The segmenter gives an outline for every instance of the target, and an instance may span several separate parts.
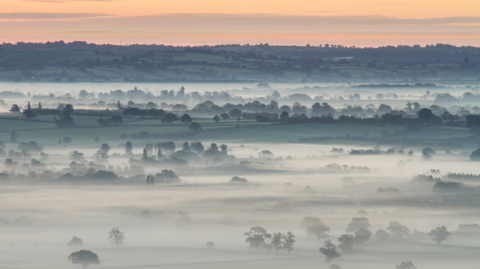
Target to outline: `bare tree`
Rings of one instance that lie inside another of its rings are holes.
[[[124,232],[120,231],[119,228],[112,228],[109,232],[109,238],[108,238],[111,244],[116,246],[117,247],[123,245],[124,237]]]

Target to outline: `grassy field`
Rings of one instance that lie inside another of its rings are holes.
[[[447,139],[468,137],[474,135],[464,128],[433,126],[423,128],[405,133],[405,126],[348,125],[328,124],[280,124],[250,121],[241,121],[231,120],[221,121],[217,123],[208,118],[195,118],[194,120],[202,125],[203,131],[196,134],[196,139],[200,141],[232,141],[243,142],[282,143],[292,141],[296,142],[303,137],[331,136],[333,141],[335,137],[340,136],[344,137],[348,135],[357,136],[380,137],[383,131],[393,134],[395,130],[402,132],[397,138],[420,139]],[[19,136],[18,141],[28,141],[32,140],[43,143],[54,143],[66,136],[72,138],[74,143],[85,144],[94,143],[94,138],[98,137],[103,141],[120,141],[120,134],[126,134],[130,139],[132,135],[145,131],[151,134],[170,135],[191,133],[187,124],[179,122],[171,124],[162,124],[160,119],[123,118],[124,123],[104,128],[97,123],[99,116],[74,115],[75,126],[68,128],[57,128],[51,115],[38,117],[29,121],[22,117],[13,120],[10,115],[0,116],[0,141],[9,141],[11,131],[15,131]],[[348,143],[343,139],[335,142]]]
[[[279,124],[275,125],[268,125],[259,127],[224,129],[216,131],[205,131],[196,135],[199,140],[233,140],[249,142],[254,142],[277,143],[286,142],[291,140],[296,142],[300,137],[325,136],[333,136],[331,137],[350,135],[357,135],[362,136],[366,133],[368,133],[370,137],[377,137],[381,135],[382,130],[389,132],[393,132],[395,129],[400,130],[404,130],[405,126],[379,126],[357,125],[343,125],[321,124]]]
[[[295,62],[292,67],[285,69],[286,61],[282,58],[265,57],[259,58],[252,55],[241,55],[241,58],[233,58],[233,52],[217,53],[157,51],[151,54],[147,54],[143,51],[133,52],[111,53],[75,50],[63,51],[44,51],[40,50],[24,51],[7,51],[0,51],[0,63],[13,66],[24,64],[29,65],[42,66],[34,71],[22,71],[12,68],[0,68],[0,79],[18,81],[27,80],[50,81],[58,79],[65,82],[69,77],[78,82],[97,81],[151,81],[179,79],[186,81],[257,81],[261,80],[276,81],[291,81],[337,79],[352,79],[361,82],[364,78],[387,77],[396,77],[401,73],[409,73],[413,70],[420,73],[434,71],[445,77],[453,76],[455,71],[461,71],[461,65],[448,65],[455,70],[442,69],[443,65],[433,64],[427,66],[417,65],[401,66],[395,63],[382,66],[370,67],[365,63],[358,63],[354,64],[338,61],[341,57],[333,57],[331,63],[315,64],[305,71],[300,62]],[[277,72],[271,73],[264,65],[274,67]],[[301,48],[289,48],[283,47],[282,49],[301,51]],[[236,51],[244,49],[237,46]],[[265,53],[262,49],[256,53]],[[269,50],[276,48],[263,48]]]

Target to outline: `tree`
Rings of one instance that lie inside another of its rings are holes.
[[[200,142],[193,142],[190,144],[190,148],[197,153],[203,153],[204,151],[204,147],[202,143]]]
[[[100,150],[104,152],[106,154],[108,154],[108,151],[112,148],[106,143],[105,143],[101,145]]]
[[[230,117],[235,118],[241,117],[242,116],[242,112],[240,110],[236,109],[232,109],[229,113]]]
[[[196,122],[192,122],[189,126],[188,128],[193,131],[196,132],[200,131],[202,130],[202,126],[198,123]]]
[[[375,236],[379,241],[383,241],[387,240],[389,236],[388,232],[382,229],[380,229],[376,231]]]
[[[338,246],[342,251],[347,252],[351,251],[353,248],[353,243],[355,239],[355,237],[351,235],[346,234],[342,234],[338,240],[340,244]]]
[[[20,112],[20,108],[17,104],[13,104],[10,110],[10,112],[14,113],[18,113]]]
[[[471,153],[470,158],[471,161],[480,161],[480,148],[476,150]]]
[[[231,118],[230,117],[228,114],[229,113],[223,113],[220,115],[224,121],[227,119]]]
[[[74,109],[73,105],[69,104],[66,104],[65,106],[65,110],[69,112],[70,113],[72,113]]]
[[[363,244],[368,242],[369,241],[372,234],[372,233],[370,230],[361,228],[363,229],[358,229],[358,230],[354,232],[355,238],[354,240],[356,244]]]
[[[337,249],[337,248],[330,240],[326,240],[324,243],[324,247],[319,248],[319,252],[323,254],[325,258],[325,262],[329,264],[335,259],[341,256],[338,252]]]
[[[127,141],[125,145],[125,153],[128,155],[132,154],[132,151],[133,147],[131,142],[129,141]]]
[[[174,114],[173,113],[169,113],[165,115],[165,121],[169,124],[173,123],[175,121],[179,121],[178,117]]]
[[[67,145],[71,143],[72,143],[72,139],[69,137],[67,136],[63,138],[63,143]]]
[[[78,95],[80,98],[84,98],[88,97],[88,92],[86,90],[82,90],[78,93],[80,94]]]
[[[185,114],[180,118],[180,122],[185,122],[183,123],[187,124],[192,122],[192,118],[187,114]]]
[[[72,262],[72,264],[79,264],[84,268],[88,267],[89,265],[96,264],[100,264],[100,262],[97,254],[92,252],[88,250],[79,250],[81,251],[71,253],[69,257],[68,256],[68,260]]]
[[[283,243],[282,245],[283,234],[280,232],[276,233],[273,233],[271,239],[271,244],[270,242],[271,247],[275,250],[276,253],[280,248],[281,250]]]
[[[389,222],[389,227],[385,228],[391,233],[391,235],[399,239],[402,239],[406,237],[410,232],[410,230],[405,226],[401,225],[398,221],[393,221],[395,222]]]
[[[71,160],[77,162],[84,160],[84,154],[76,150],[74,151],[73,151],[69,153],[70,157]]]
[[[213,120],[218,123],[220,121],[220,117],[217,115],[213,117]]]
[[[58,127],[66,127],[71,125],[75,125],[74,120],[71,116],[69,112],[66,111],[58,117],[60,117],[60,119],[58,119],[55,117],[54,116],[55,123],[56,123]]]
[[[23,115],[27,117],[27,119],[29,119],[33,118],[37,116],[37,114],[31,110],[25,110],[23,113]]]
[[[259,226],[255,226],[257,227],[252,227],[249,232],[247,232],[243,235],[247,236],[246,242],[250,244],[250,248],[254,248],[258,251],[259,247],[265,247],[265,240],[271,238],[271,235],[267,233],[267,231],[263,228]]]
[[[434,238],[431,239],[439,244],[443,241],[447,240],[450,237],[451,233],[447,231],[447,227],[443,226],[439,227],[437,227],[431,230],[428,234]]]
[[[284,239],[282,248],[283,247],[287,252],[289,252],[293,251],[293,247],[295,242],[296,242],[295,237],[289,230],[286,235],[283,235],[283,239]]]
[[[27,110],[31,110],[31,105],[29,101],[27,105]]]
[[[368,229],[370,226],[368,219],[369,218],[361,217],[359,218],[352,218],[351,222],[349,223],[347,228],[346,231],[348,233],[353,233],[360,229]]]
[[[221,151],[223,154],[227,154],[228,150],[227,152],[227,145],[223,144],[220,146]]]
[[[289,119],[289,115],[287,111],[283,111],[280,116],[280,120],[283,121],[287,121]]]
[[[123,245],[124,237],[124,232],[120,231],[119,228],[112,228],[109,232],[109,238],[108,238],[111,244],[116,246],[117,247]]]
[[[18,138],[18,134],[13,131],[12,130],[10,138],[10,142],[16,142]]]
[[[75,236],[71,237],[73,238],[66,244],[70,247],[83,247],[84,244],[82,239],[79,238]]]
[[[320,238],[324,238],[327,237],[326,232],[330,232],[330,228],[325,225],[320,219],[315,217],[308,216],[303,218],[301,224],[300,224],[304,229],[305,227],[305,231],[308,236],[316,236],[319,241]]]
[[[417,267],[410,261],[403,261],[405,262],[400,263],[402,264],[396,265],[396,269],[417,269]]]
[[[210,250],[212,250],[215,246],[214,242],[210,241],[206,243],[207,248]]]
[[[42,105],[40,101],[38,104],[38,109],[42,109]]]
[[[161,149],[159,149],[157,155],[157,159],[160,160],[164,158],[165,156],[162,154]]]

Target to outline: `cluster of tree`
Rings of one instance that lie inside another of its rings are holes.
[[[100,261],[98,255],[88,250],[79,250],[81,251],[74,252],[69,255],[68,260],[73,264],[77,264],[81,265],[84,269],[91,265],[99,265]],[[109,231],[109,235],[108,239],[111,244],[117,247],[123,245],[124,239],[124,233],[118,228],[113,228]],[[83,240],[75,236],[68,242],[68,246],[73,247],[83,247]]]
[[[98,124],[105,127],[108,126],[120,123],[123,123],[123,120],[121,116],[113,116],[110,118],[106,119],[100,118],[101,119],[97,120]]]
[[[245,232],[246,240],[250,247],[251,248],[255,248],[258,252],[258,249],[263,248],[269,252],[274,249],[276,253],[277,251],[282,249],[288,252],[292,252],[294,248],[295,236],[290,231],[285,234],[279,232],[271,234],[269,233],[263,228],[259,226],[256,226],[251,228],[249,232]]]

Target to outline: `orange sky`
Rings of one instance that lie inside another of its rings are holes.
[[[426,0],[251,0],[234,1],[218,0],[94,0],[0,0],[0,42],[64,40],[85,40],[91,42],[118,43],[120,38],[127,43],[189,44],[193,45],[227,43],[262,43],[303,45],[309,43],[330,43],[339,42],[347,45],[370,46],[421,43],[449,43],[459,45],[480,45],[480,0],[458,0],[454,1]],[[380,19],[375,23],[369,23],[370,18],[385,17],[386,23]],[[442,21],[431,21],[432,18],[445,19]],[[250,23],[250,15],[257,24]],[[290,22],[283,26],[282,21]],[[204,14],[210,14],[207,19]],[[390,18],[398,21],[389,21]]]

